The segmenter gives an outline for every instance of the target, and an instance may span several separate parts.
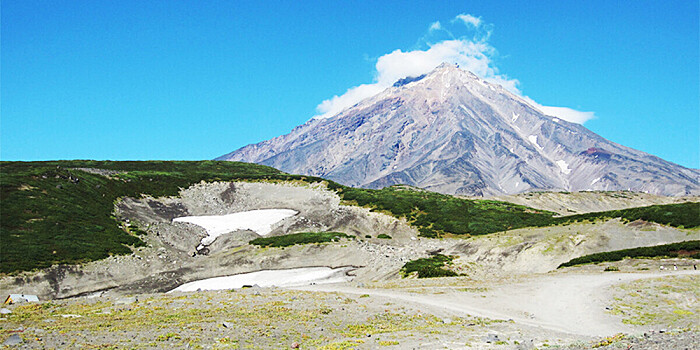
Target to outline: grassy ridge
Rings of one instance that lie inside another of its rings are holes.
[[[300,244],[322,243],[338,241],[341,238],[354,238],[344,233],[336,232],[303,232],[301,233],[297,233],[285,235],[269,237],[263,237],[257,238],[249,242],[250,244],[265,247],[285,247]]]
[[[619,261],[628,258],[632,258],[675,257],[679,256],[679,252],[686,252],[686,255],[695,258],[700,258],[700,241],[695,240],[676,243],[661,245],[620,250],[607,252],[597,253],[575,258],[565,263],[561,264],[558,268],[591,263]]]
[[[112,216],[115,200],[126,196],[137,197],[143,194],[154,196],[176,196],[180,189],[202,181],[296,180],[310,182],[324,182],[345,201],[388,213],[398,218],[404,218],[425,237],[439,237],[446,234],[465,235],[478,235],[525,227],[554,225],[586,220],[590,221],[618,217],[630,221],[639,219],[687,228],[700,226],[700,203],[690,203],[655,206],[554,218],[552,213],[509,203],[485,200],[469,200],[431,192],[408,190],[397,187],[374,190],[347,187],[318,177],[290,175],[266,166],[226,161],[101,161],[78,160],[72,161],[28,162],[0,162],[0,274],[46,267],[58,263],[77,263],[102,259],[110,255],[131,253],[128,246],[138,246],[143,244],[137,232],[128,232],[121,228]],[[96,168],[116,171],[107,177],[78,170],[74,168]]]
[[[618,210],[588,213],[562,217],[554,218],[551,224],[564,224],[582,221],[590,221],[605,220],[615,218],[620,218],[627,222],[638,220],[642,220],[675,227],[692,228],[700,226],[700,203],[696,202],[689,202],[685,203],[660,205],[655,205]]]
[[[354,202],[361,206],[367,206],[377,210],[386,211],[399,218],[404,217],[411,225],[416,226],[423,237],[437,237],[447,234],[466,235],[464,234],[478,235],[531,226],[547,225],[551,222],[553,213],[509,203],[487,200],[469,200],[432,192],[408,190],[397,187],[390,187],[378,190],[345,187],[336,185],[336,190],[343,200]]]
[[[85,161],[52,161],[48,162],[0,162],[0,220],[0,272],[5,273],[41,268],[60,263],[78,263],[101,259],[114,254],[127,254],[131,252],[127,246],[143,245],[142,240],[120,228],[112,216],[115,199],[126,196],[139,197],[142,193],[154,196],[176,196],[179,190],[201,181],[277,179],[282,180],[307,179],[311,181],[321,181],[321,179],[287,175],[273,168],[259,165],[224,161],[180,162],[153,161],[141,162]],[[127,172],[108,177],[76,170],[72,168],[96,168],[123,171]]]

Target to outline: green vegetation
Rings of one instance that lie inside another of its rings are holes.
[[[175,161],[118,162],[106,161],[52,161],[48,162],[0,162],[0,197],[2,201],[0,220],[0,273],[9,273],[47,267],[56,264],[70,264],[102,259],[114,254],[131,254],[130,246],[140,246],[145,243],[136,236],[144,233],[135,227],[127,229],[120,227],[113,217],[114,203],[118,198],[127,196],[138,197],[142,194],[157,196],[175,196],[181,189],[202,181],[249,180],[288,180],[323,181],[318,178],[289,175],[272,168],[260,165],[221,161],[205,161],[195,162]],[[103,169],[113,171],[107,176],[81,171],[74,168]]]
[[[437,254],[429,258],[423,258],[411,261],[405,264],[401,269],[401,273],[404,278],[416,271],[418,279],[419,278],[448,277],[460,275],[448,268],[452,264],[453,256],[446,256],[441,254]]]
[[[700,226],[700,202],[688,202],[678,204],[656,205],[618,210],[590,213],[554,218],[552,224],[564,224],[582,221],[591,221],[604,220],[616,218],[620,218],[627,222],[638,220],[653,222],[674,227],[691,228]]]
[[[377,238],[382,239],[392,239],[392,237],[386,234],[382,234],[384,233],[377,235]]]
[[[628,249],[606,252],[591,254],[576,258],[560,265],[559,268],[583,264],[604,262],[619,261],[628,258],[635,258],[672,257],[676,257],[680,255],[696,258],[700,258],[700,240],[687,241],[676,243],[654,246]]]
[[[626,221],[643,220],[684,228],[700,227],[700,203],[671,204],[554,218],[552,213],[509,203],[486,200],[472,200],[400,186],[376,190],[347,187],[321,178],[286,174],[276,169],[260,165],[222,161],[128,161],[124,162],[76,160],[72,161],[27,162],[0,162],[0,242],[0,273],[11,273],[47,267],[56,264],[73,264],[102,259],[111,255],[132,253],[130,247],[143,245],[141,238],[146,232],[136,226],[121,226],[113,217],[114,203],[122,197],[160,196],[176,196],[181,189],[203,181],[301,181],[309,183],[324,182],[346,202],[366,207],[404,219],[425,237],[441,237],[447,235],[479,235],[526,227],[538,227],[582,221],[593,221],[619,217]],[[377,238],[390,238],[380,234]],[[77,168],[92,169],[86,172]],[[95,174],[98,169],[103,175]]]
[[[612,286],[613,301],[607,312],[622,318],[622,323],[645,326],[652,325],[665,328],[698,330],[700,326],[697,321],[700,314],[700,304],[695,302],[700,296],[700,279],[692,275],[673,275],[654,279],[642,279]]]
[[[464,235],[468,234],[475,235],[485,234],[530,226],[543,226],[550,223],[553,213],[545,211],[540,211],[523,206],[502,202],[487,200],[469,200],[432,192],[412,190],[397,186],[376,190],[346,187],[329,182],[329,187],[337,191],[343,200],[347,201],[379,211],[385,211],[398,218],[405,218],[410,224],[418,229],[422,236],[429,237],[439,237],[445,234]]]
[[[251,244],[266,247],[285,247],[300,244],[335,242],[343,238],[353,239],[353,236],[338,232],[304,232],[302,233],[298,233],[278,236],[257,238],[249,242]]]

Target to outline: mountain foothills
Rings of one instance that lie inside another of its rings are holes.
[[[307,348],[330,349],[346,348],[373,349],[393,344],[397,348],[435,348],[430,344],[473,344],[475,348],[490,348],[490,344],[529,344],[527,348],[574,344],[571,349],[595,349],[601,336],[659,329],[684,329],[681,335],[665,335],[665,343],[682,341],[684,348],[697,348],[697,302],[697,271],[693,270],[700,256],[700,204],[697,197],[666,197],[628,192],[542,192],[517,195],[513,203],[448,195],[403,185],[372,189],[350,187],[318,177],[291,175],[263,165],[224,161],[180,162],[77,161],[0,162],[0,294],[19,302],[23,295],[36,295],[42,302],[5,305],[1,319],[0,345],[22,344],[22,348],[60,348],[71,342],[106,348],[221,348],[240,343],[240,348]],[[611,283],[620,284],[616,300],[604,294]],[[629,294],[628,288],[646,293]],[[210,288],[233,290],[205,292]]]
[[[580,125],[546,115],[521,98],[452,64],[443,63],[425,76],[403,78],[386,90],[326,119],[315,118],[295,128],[288,134],[241,148],[216,159],[250,162],[271,166],[286,172],[324,177],[352,187],[381,188],[397,184],[406,184],[441,193],[480,196],[492,196],[537,191],[626,190],[661,195],[700,195],[700,171],[686,168],[640,151],[611,142]]]

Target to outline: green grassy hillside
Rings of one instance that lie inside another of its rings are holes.
[[[592,254],[578,257],[560,265],[559,268],[584,264],[606,262],[619,261],[628,258],[643,258],[666,257],[673,257],[684,256],[694,258],[700,258],[700,241],[695,240],[654,246],[643,247],[613,251]]]
[[[400,186],[389,187],[379,190],[353,188],[340,186],[336,189],[344,200],[370,207],[376,210],[385,211],[397,217],[405,217],[410,224],[418,228],[422,236],[429,237],[437,237],[447,234],[464,235],[468,234],[478,235],[531,226],[546,225],[551,222],[553,213],[504,202],[488,200],[470,200],[432,192],[408,189]]]
[[[647,221],[675,227],[688,228],[694,228],[700,226],[700,203],[696,202],[686,202],[688,203],[657,205],[653,205],[649,206],[609,211],[588,213],[562,217],[553,219],[553,224],[565,224],[582,221],[594,221],[605,220],[615,218],[620,218],[627,222],[639,220]]]
[[[438,237],[446,235],[478,235],[525,227],[554,225],[586,220],[592,221],[619,217],[629,221],[638,219],[687,228],[700,227],[700,203],[664,205],[554,218],[553,213],[508,203],[488,200],[471,200],[398,186],[377,190],[352,188],[315,177],[290,175],[266,166],[226,161],[130,161],[126,162],[77,160],[71,161],[28,162],[0,162],[0,273],[9,273],[47,267],[53,264],[70,264],[96,260],[115,254],[127,254],[131,252],[129,246],[144,245],[137,233],[121,227],[112,216],[115,201],[124,196],[138,197],[142,194],[155,196],[176,196],[180,189],[202,181],[219,181],[294,180],[310,182],[324,182],[345,201],[384,212],[399,218],[404,218],[425,237]],[[103,169],[102,175],[80,170],[77,168]]]
[[[307,178],[285,174],[273,168],[259,165],[225,161],[177,162],[156,161],[134,162],[88,161],[52,161],[48,162],[0,162],[0,261],[0,272],[6,273],[46,267],[59,263],[76,263],[101,259],[114,254],[127,254],[131,252],[127,246],[143,245],[141,239],[121,228],[112,216],[115,199],[126,196],[138,197],[142,194],[156,196],[175,196],[180,189],[201,181],[275,179],[286,180]],[[74,168],[95,168],[120,171],[108,177],[81,171]]]

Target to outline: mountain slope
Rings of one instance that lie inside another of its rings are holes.
[[[582,126],[545,115],[519,97],[451,64],[444,63],[425,76],[401,80],[392,87],[328,119],[314,119],[292,130],[289,134],[242,148],[216,159],[251,162],[272,166],[287,172],[325,177],[352,186],[379,188],[395,184],[407,184],[443,193],[485,196],[518,193],[535,190],[629,190],[665,195],[700,194],[699,171],[682,167],[659,158],[609,141]]]

